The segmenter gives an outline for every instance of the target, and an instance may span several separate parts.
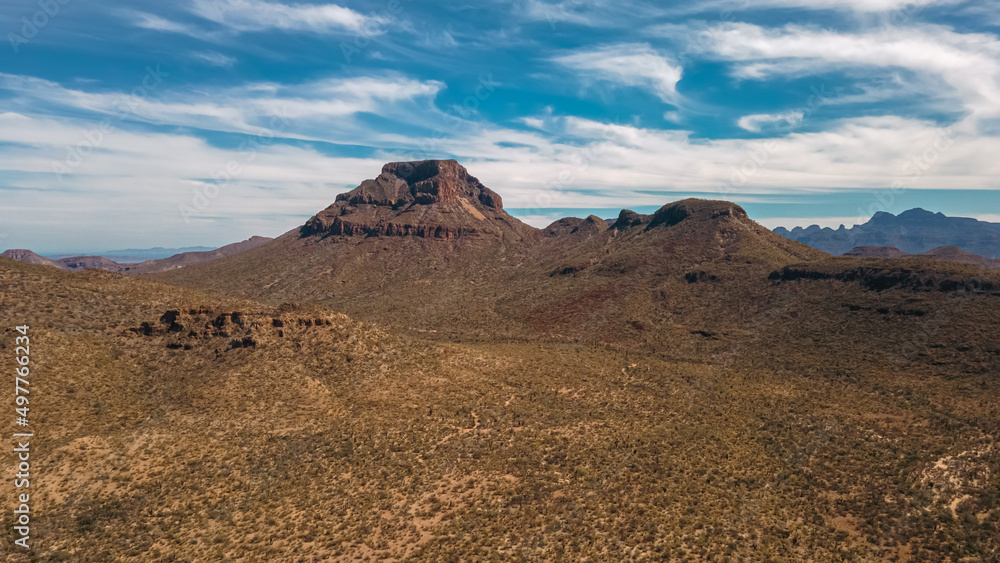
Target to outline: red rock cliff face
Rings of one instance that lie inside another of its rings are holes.
[[[410,236],[439,239],[494,236],[529,239],[538,237],[535,230],[507,214],[503,209],[500,196],[485,186],[454,160],[429,160],[425,161],[387,163],[377,178],[364,181],[354,190],[337,196],[335,203],[309,220],[300,230],[301,236]]]

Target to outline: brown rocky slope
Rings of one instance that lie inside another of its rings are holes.
[[[626,346],[641,346],[694,358],[723,351],[739,336],[751,332],[785,291],[768,276],[786,266],[827,260],[827,254],[779,236],[750,219],[742,208],[729,202],[688,199],[666,205],[650,216],[624,210],[611,228],[599,218],[563,219],[543,230],[530,228],[505,213],[498,197],[452,160],[387,164],[376,179],[366,181],[305,224],[260,247],[240,255],[159,275],[159,280],[276,303],[305,301],[323,304],[356,317],[405,330],[428,331],[464,338],[531,338],[543,335],[557,338],[595,340]]]

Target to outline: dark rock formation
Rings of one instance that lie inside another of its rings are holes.
[[[688,283],[709,282],[718,281],[719,279],[715,274],[709,274],[704,271],[696,271],[694,272],[689,272],[685,274],[685,279]]]
[[[805,266],[787,266],[779,270],[772,272],[769,277],[772,281],[819,280],[831,279],[846,282],[855,282],[867,289],[875,291],[882,291],[894,288],[918,290],[950,292],[962,290],[973,292],[992,292],[1000,289],[993,281],[972,277],[966,277],[928,272],[919,269],[903,267],[862,266],[833,271]]]
[[[690,217],[697,217],[702,220],[706,220],[722,218],[749,219],[747,213],[739,206],[730,202],[695,199],[685,199],[662,207],[654,213],[648,225],[647,230],[662,226],[669,227],[676,225]]]
[[[613,227],[618,230],[624,230],[634,226],[644,224],[649,222],[652,216],[650,215],[640,214],[631,210],[623,209],[620,213],[618,217],[614,222]]]
[[[569,217],[558,220],[546,227],[542,232],[543,236],[547,237],[562,236],[571,236],[586,237],[607,231],[609,227],[607,221],[593,215],[583,219],[573,217]]]
[[[379,236],[445,239],[486,236],[511,236],[515,238],[532,238],[536,236],[533,229],[510,216],[503,210],[501,197],[485,186],[454,160],[430,160],[414,162],[396,162],[386,164],[377,178],[363,181],[356,189],[337,196],[335,203],[309,220],[300,230],[300,236]]]

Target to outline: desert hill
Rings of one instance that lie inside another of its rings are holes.
[[[202,252],[215,250],[215,247],[197,246],[177,248],[158,247],[139,249],[132,248],[103,251],[96,254],[119,263],[139,263],[147,260],[168,258],[175,255],[190,252]],[[48,255],[50,259],[56,260],[78,256],[79,253],[70,253],[70,254]]]
[[[98,269],[134,275],[158,273],[198,263],[205,262],[232,255],[254,248],[271,240],[267,237],[254,236],[244,241],[224,246],[214,250],[185,252],[161,259],[150,259],[140,263],[120,263],[102,256],[71,256],[55,260],[43,257],[29,250],[13,249],[5,251],[2,256],[27,263],[49,265],[63,270],[76,271],[91,269]]]
[[[171,283],[184,284],[276,303],[302,301],[332,305],[361,319],[384,321],[424,329],[453,322],[456,330],[467,330],[470,325],[511,329],[516,320],[500,318],[493,309],[495,285],[518,276],[517,268],[527,262],[542,233],[506,213],[500,198],[452,160],[386,164],[379,176],[338,197],[335,203],[300,226],[268,243],[239,255],[162,274],[158,278]]]
[[[364,320],[405,328],[464,335],[521,337],[543,333],[634,342],[636,327],[661,328],[671,317],[715,318],[714,325],[732,322],[740,308],[700,307],[706,301],[689,296],[718,292],[734,300],[754,295],[765,286],[768,273],[785,264],[826,256],[821,252],[779,236],[749,219],[740,207],[727,202],[687,200],[668,205],[646,217],[626,210],[612,228],[598,217],[562,219],[542,231],[523,224],[503,211],[501,199],[452,160],[386,164],[378,178],[366,181],[304,224],[271,242],[240,255],[158,275],[161,280],[275,303],[305,301],[322,304]],[[651,330],[640,338],[699,340],[691,331],[710,330],[700,321],[675,323],[669,330]],[[698,286],[689,280],[713,282]]]
[[[725,357],[767,341],[771,346],[754,350],[787,349],[781,357],[760,359],[777,371],[813,370],[814,355],[800,353],[802,332],[824,341],[828,355],[844,348],[852,352],[829,357],[830,365],[853,366],[859,357],[876,365],[893,364],[934,312],[974,302],[986,312],[996,305],[1000,275],[974,267],[915,256],[900,262],[850,257],[837,258],[780,236],[751,220],[740,206],[723,201],[685,200],[666,205],[650,216],[624,210],[611,226],[598,218],[564,218],[539,231],[510,219],[498,204],[489,210],[504,227],[489,235],[473,231],[482,221],[453,201],[417,200],[415,185],[433,185],[440,179],[418,173],[413,186],[395,174],[397,169],[446,170],[446,177],[469,178],[448,162],[435,169],[424,163],[388,164],[379,179],[367,181],[309,222],[267,244],[240,255],[155,276],[162,281],[271,303],[304,302],[319,304],[396,331],[467,342],[545,340],[588,343],[650,353],[686,361]],[[981,332],[992,320],[965,331],[969,344],[951,343],[972,352],[955,356],[955,370],[979,373],[995,360],[989,351],[994,339]],[[449,231],[407,219],[409,228],[387,227],[404,214],[408,217],[448,217]],[[363,230],[334,227],[338,218],[381,214]],[[467,180],[451,192],[482,203],[482,185]]]
[[[53,260],[42,256],[28,249],[7,249],[0,256],[7,258],[30,264],[46,265],[63,269],[67,268]]]
[[[727,307],[730,302],[759,303],[759,292],[767,290],[766,277],[771,271],[785,264],[824,257],[824,253],[778,236],[748,218],[743,208],[728,202],[689,199],[665,205],[652,215],[641,215],[624,209],[612,227],[601,230],[597,220],[587,220],[580,225],[591,225],[590,233],[582,237],[580,229],[561,236],[547,236],[533,249],[532,260],[517,273],[525,282],[514,291],[503,293],[498,305],[507,316],[517,318],[539,332],[560,334],[576,338],[598,337],[605,341],[658,343],[660,347],[683,348],[712,346],[699,332],[717,333],[738,323],[749,312],[746,305]]]
[[[1000,259],[1000,224],[981,221],[971,218],[951,217],[917,208],[895,215],[885,212],[877,212],[867,223],[847,229],[843,225],[837,230],[812,225],[807,228],[797,227],[790,230],[780,227],[774,230],[778,234],[804,243],[834,255],[844,254],[859,246],[872,246],[895,247],[906,253],[918,254],[943,246],[956,246],[967,252],[991,259]]]

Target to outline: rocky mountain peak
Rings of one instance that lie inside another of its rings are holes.
[[[748,215],[742,207],[733,203],[725,201],[707,200],[690,198],[665,205],[654,213],[646,229],[651,229],[662,225],[669,227],[686,220],[693,219],[699,221],[706,221],[721,218],[748,219]]]
[[[533,229],[507,214],[503,209],[501,197],[484,185],[455,160],[426,160],[422,161],[386,163],[376,178],[363,181],[357,188],[337,196],[335,203],[309,220],[300,230],[300,236],[412,236],[447,239],[461,236],[500,235],[509,234],[517,238],[529,238],[537,236]]]
[[[356,205],[388,205],[396,207],[413,204],[423,205],[444,204],[460,205],[462,200],[474,201],[493,209],[502,209],[502,201],[499,195],[486,187],[455,160],[426,160],[411,162],[393,162],[385,164],[378,178],[365,181],[352,191],[339,195],[335,201]]]

